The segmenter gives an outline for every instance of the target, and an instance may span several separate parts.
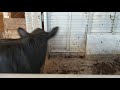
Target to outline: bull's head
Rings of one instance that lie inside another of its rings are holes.
[[[37,34],[42,35],[42,34],[46,35],[46,36],[49,40],[51,37],[55,36],[59,28],[60,27],[54,27],[51,32],[46,32],[39,28],[35,29],[32,33],[25,32],[27,31],[22,28],[18,28],[18,32],[21,37],[28,37],[28,36]]]
[[[26,32],[23,28],[19,28],[18,31],[19,35],[21,36],[22,44],[24,47],[25,52],[28,59],[29,60],[32,71],[32,72],[37,73],[41,72],[40,71],[40,70],[44,64],[45,63],[45,59],[47,48],[47,41],[54,36],[55,36],[59,28],[58,27],[54,27],[50,32],[46,32],[39,28],[36,29],[31,33]]]

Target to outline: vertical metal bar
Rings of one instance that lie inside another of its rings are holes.
[[[48,31],[48,27],[49,29],[48,24],[48,23],[52,23],[47,21],[49,21],[48,18],[49,20],[48,15],[49,14],[51,13],[47,12],[43,12],[44,16],[44,23],[43,21],[44,25],[44,29],[47,33]],[[51,44],[49,39],[48,44],[47,56],[49,56],[49,54],[51,51],[50,44],[51,46]]]
[[[68,29],[67,36],[67,40],[66,38],[67,42],[66,47],[67,47],[67,51],[70,51],[70,43],[71,31],[71,24],[72,16],[72,12],[68,12],[68,19],[69,17],[68,22]]]
[[[90,12],[89,14],[88,27],[88,33],[90,34],[91,33],[92,25],[92,21],[94,13],[95,12]]]
[[[88,17],[88,21],[85,32],[85,51],[84,56],[86,56],[87,52],[87,37],[88,33],[90,33],[91,32],[92,24],[93,13],[89,12],[91,13],[88,13],[89,19]]]
[[[115,12],[113,25],[112,28],[112,34],[115,34],[116,32],[118,21],[119,13]]]
[[[47,33],[48,29],[48,25],[47,27],[48,24],[48,20],[47,22],[48,17],[47,14],[49,13],[45,12],[43,13],[44,15],[44,29]]]

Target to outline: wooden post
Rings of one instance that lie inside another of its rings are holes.
[[[9,13],[10,12],[3,12],[3,18],[10,18]]]

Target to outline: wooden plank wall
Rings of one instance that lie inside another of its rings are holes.
[[[10,15],[11,13],[11,18],[25,18],[25,12],[11,12]]]
[[[25,18],[4,18],[4,29],[3,38],[12,38],[13,39],[21,37],[19,36],[17,31],[18,27],[22,27],[22,28],[26,29]]]
[[[0,13],[0,38],[2,38],[2,33],[4,30],[4,26],[3,19],[3,15],[4,14]]]

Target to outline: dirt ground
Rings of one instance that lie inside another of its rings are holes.
[[[58,57],[60,56],[56,57],[53,57],[48,60],[47,59],[45,65],[44,69],[44,73],[47,74],[77,74],[92,75],[120,75],[120,55],[113,55],[115,56],[111,55],[93,55],[91,56],[87,56],[84,58],[68,58]]]

